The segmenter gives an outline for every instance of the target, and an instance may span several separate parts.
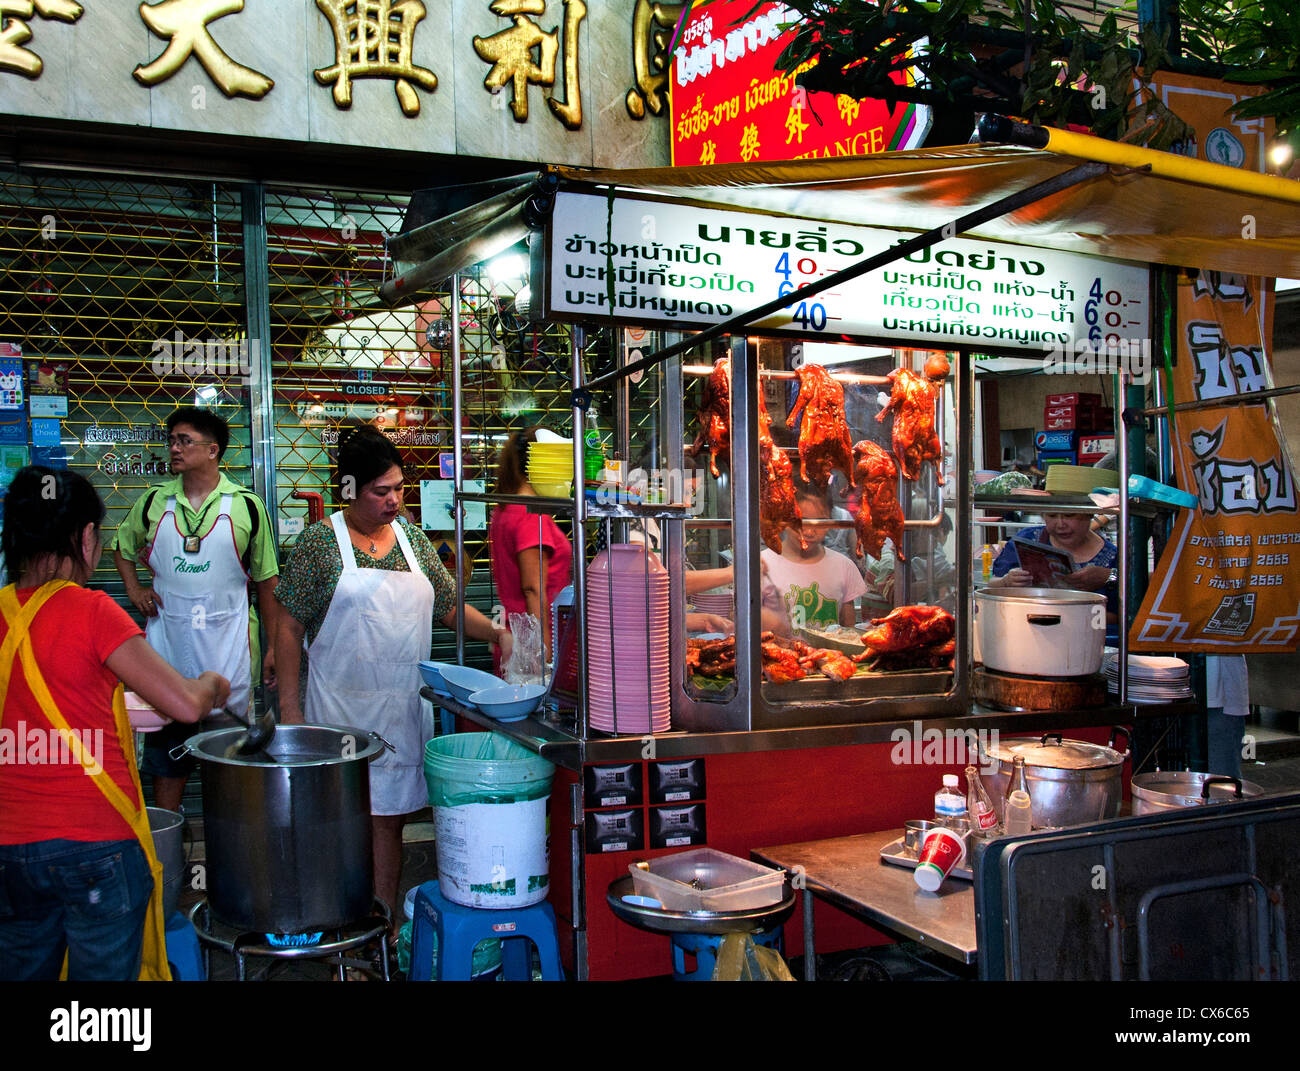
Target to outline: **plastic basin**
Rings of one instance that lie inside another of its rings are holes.
[[[426,660],[419,663],[420,674],[424,684],[430,687],[438,694],[450,696],[452,693],[441,675],[441,671],[448,666],[455,668],[454,664]]]
[[[439,671],[451,695],[462,702],[472,703],[471,696],[476,692],[504,684],[500,678],[480,670],[456,665],[444,664]]]
[[[472,693],[468,700],[484,713],[500,721],[510,721],[521,720],[536,710],[547,690],[545,686],[538,684],[512,685],[506,684],[491,687]]]

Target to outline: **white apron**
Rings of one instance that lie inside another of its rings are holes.
[[[434,590],[415,557],[400,524],[391,524],[410,572],[357,567],[354,551],[341,510],[329,518],[344,566],[319,633],[309,647],[310,658],[304,716],[309,723],[376,731],[395,747],[370,763],[371,814],[398,815],[421,809],[428,801],[423,771],[424,742],[418,661],[430,657]]]
[[[198,553],[187,554],[177,519],[175,496],[169,497],[155,533],[147,562],[153,574],[153,587],[161,598],[157,616],[147,619],[145,630],[149,644],[182,675],[193,678],[211,669],[228,679],[232,687],[227,707],[237,713],[247,713],[251,695],[251,657],[249,627],[248,577],[237,550],[230,512],[233,495],[223,494],[219,512],[208,532],[202,537]]]

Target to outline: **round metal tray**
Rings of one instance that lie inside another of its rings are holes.
[[[668,934],[680,933],[714,935],[751,932],[783,922],[789,917],[795,907],[795,894],[788,886],[783,889],[784,897],[780,903],[740,911],[726,912],[685,912],[643,907],[625,902],[621,897],[635,893],[631,874],[611,882],[607,892],[607,902],[617,917],[633,926],[653,932]]]

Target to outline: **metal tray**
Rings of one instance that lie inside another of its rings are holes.
[[[635,893],[632,875],[625,875],[611,883],[607,891],[607,903],[617,917],[633,926],[653,932],[670,934],[677,933],[715,935],[753,932],[782,922],[790,916],[795,906],[795,895],[788,885],[783,889],[783,898],[779,903],[745,910],[721,912],[687,912],[650,908],[625,902],[623,896]]]
[[[904,841],[901,837],[881,847],[879,855],[882,861],[897,866],[915,870],[919,861],[918,857],[906,853],[904,846]],[[968,881],[973,881],[973,871],[966,866],[964,861],[954,867],[949,876]]]
[[[871,698],[946,694],[951,688],[953,675],[950,670],[932,670],[860,671],[847,681],[829,679],[819,674],[789,683],[763,682],[763,694],[766,699],[777,703],[822,700],[858,700]]]

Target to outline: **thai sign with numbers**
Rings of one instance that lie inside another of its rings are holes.
[[[558,194],[549,232],[545,314],[558,318],[697,328],[721,322],[913,237],[912,233],[621,197],[610,204],[604,196],[564,191]],[[1148,268],[1052,250],[963,239],[951,239],[789,307],[749,326],[833,340],[842,336],[1032,352],[1046,358],[1089,342],[1110,345],[1149,339]]]
[[[652,60],[665,12],[644,0],[445,0],[302,0],[296,3],[247,3],[243,0],[146,0],[142,3],[100,0],[41,0],[0,4],[0,98],[7,116],[320,143],[598,166],[661,166],[668,162],[666,125]]]

